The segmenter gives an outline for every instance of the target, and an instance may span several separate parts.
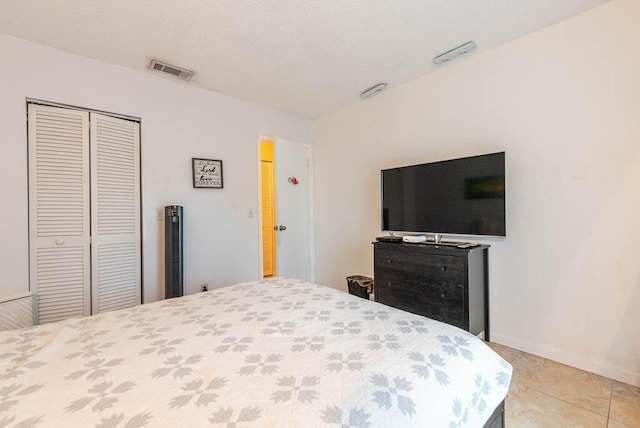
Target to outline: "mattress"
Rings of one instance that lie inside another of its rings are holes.
[[[260,426],[271,427],[382,426],[481,427],[507,394],[513,368],[475,336],[455,327],[369,301],[324,286],[288,279],[275,279],[242,284],[99,315],[0,333],[0,426],[120,427],[159,426]]]

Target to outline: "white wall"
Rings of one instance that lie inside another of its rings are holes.
[[[163,223],[155,220],[157,210],[170,203],[185,206],[185,284],[187,293],[199,291],[199,284],[206,282],[212,287],[260,278],[258,237],[257,134],[270,135],[310,144],[312,139],[312,123],[308,120],[144,73],[130,70],[70,54],[32,43],[0,35],[0,175],[2,207],[0,261],[0,289],[28,289],[28,228],[26,106],[27,97],[142,117],[142,165],[144,299],[147,303],[163,297]],[[224,190],[192,189],[191,157],[223,159]],[[249,220],[247,211],[250,206],[256,210],[255,218]]]
[[[315,121],[316,223],[316,266],[318,282],[345,289],[345,275],[373,273],[371,241],[380,233],[379,169],[503,150],[507,152],[507,238],[490,240],[490,259],[492,339],[498,342],[634,384],[640,385],[640,57],[635,54],[640,38],[640,1],[615,0],[596,9],[491,50],[478,53],[417,80]]]

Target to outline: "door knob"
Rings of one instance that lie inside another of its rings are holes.
[[[278,230],[282,231],[286,230],[286,226],[282,225],[281,224],[278,228]]]

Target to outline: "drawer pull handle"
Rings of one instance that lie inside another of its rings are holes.
[[[446,298],[446,293],[441,293],[440,296],[443,300],[444,299]]]
[[[391,286],[391,282],[387,282],[387,286]]]
[[[56,239],[55,242],[56,245],[62,245],[64,244],[64,240],[62,239]]]
[[[440,270],[444,272],[445,270],[446,272],[446,266],[442,265],[444,266],[441,266]]]
[[[392,260],[390,259],[388,259],[386,260],[388,264],[391,264],[392,262]]]

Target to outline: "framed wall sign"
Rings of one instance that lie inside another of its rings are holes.
[[[192,158],[193,184],[193,188],[223,188],[223,173],[222,160],[214,160],[208,159]]]

